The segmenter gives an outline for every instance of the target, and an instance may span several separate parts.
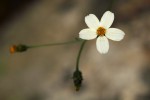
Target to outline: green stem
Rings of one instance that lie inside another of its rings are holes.
[[[76,65],[76,70],[79,70],[79,63],[82,51],[86,42],[86,40],[84,40],[81,45],[80,48],[77,58]]]
[[[83,41],[84,40],[77,39],[75,40],[66,42],[54,43],[45,44],[37,45],[28,46],[28,48],[34,48],[43,47],[50,46],[63,45],[75,43]]]

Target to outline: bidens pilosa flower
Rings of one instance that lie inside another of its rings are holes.
[[[81,39],[90,40],[97,38],[96,42],[96,46],[98,51],[103,54],[107,53],[109,49],[109,44],[108,39],[115,40],[113,41],[118,41],[122,40],[125,34],[122,30],[115,28],[110,28],[110,27],[112,24],[114,20],[114,13],[110,12],[111,11],[106,11],[103,15],[100,21],[98,19],[94,14],[89,14],[89,15],[85,17],[85,22],[89,28],[81,30],[79,33],[79,36]]]

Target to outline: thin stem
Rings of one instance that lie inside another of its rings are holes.
[[[79,70],[79,63],[82,51],[86,42],[86,40],[84,40],[81,45],[80,48],[77,58],[76,65],[76,70]]]
[[[84,40],[77,39],[75,40],[66,42],[54,43],[45,44],[37,45],[28,46],[28,48],[36,48],[41,47],[52,46],[63,45],[75,43],[83,41]]]

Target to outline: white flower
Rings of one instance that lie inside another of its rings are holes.
[[[109,49],[109,44],[108,39],[115,40],[113,41],[118,41],[122,40],[125,34],[122,30],[115,28],[110,28],[110,27],[112,24],[114,20],[114,13],[110,12],[111,11],[106,11],[103,15],[100,21],[98,19],[94,14],[89,14],[89,15],[85,17],[85,22],[89,28],[81,30],[79,33],[79,36],[81,39],[90,40],[97,38],[96,42],[96,46],[98,51],[103,54],[107,53]]]

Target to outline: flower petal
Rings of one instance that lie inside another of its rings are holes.
[[[106,32],[106,34],[105,34],[107,38],[108,38],[115,41],[119,41],[123,39],[125,34],[122,30],[115,28],[109,28]]]
[[[89,15],[85,17],[85,22],[89,28],[94,29],[96,30],[99,26],[100,24],[99,19],[93,14],[89,14]]]
[[[84,29],[79,32],[79,37],[82,39],[88,40],[95,39],[97,36],[96,32],[94,30],[88,29]]]
[[[110,12],[111,11],[106,11],[103,15],[100,22],[100,25],[107,29],[111,26],[114,20],[114,13]]]
[[[100,37],[102,36],[99,36],[96,41],[96,46],[98,51],[102,54],[106,54],[108,52],[109,48],[109,44],[108,39],[104,36]]]

